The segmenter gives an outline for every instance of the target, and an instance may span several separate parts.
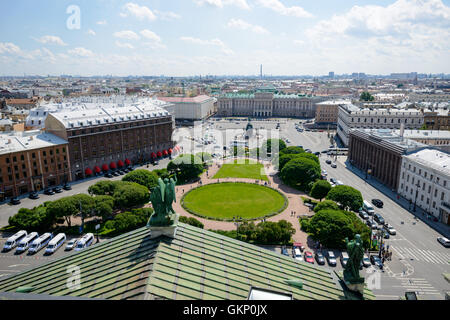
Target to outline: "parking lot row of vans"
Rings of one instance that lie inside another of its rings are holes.
[[[32,232],[28,234],[25,230],[21,230],[9,238],[7,240],[3,248],[3,251],[9,251],[16,248],[16,253],[21,254],[28,250],[29,254],[33,254],[38,252],[42,249],[47,246],[45,253],[50,254],[54,253],[59,248],[63,245],[67,238],[64,233],[59,233],[54,238],[52,233],[45,233],[39,236],[37,232]],[[89,233],[77,240],[71,240],[64,250],[68,251],[75,247],[74,251],[78,251],[90,246],[94,239],[93,233]]]

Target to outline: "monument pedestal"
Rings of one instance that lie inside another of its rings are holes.
[[[175,238],[177,226],[178,224],[179,215],[177,214],[171,214],[170,217],[170,224],[164,226],[152,225],[152,222],[151,217],[146,227],[150,230],[150,238],[152,239],[161,236],[166,236],[171,238]]]

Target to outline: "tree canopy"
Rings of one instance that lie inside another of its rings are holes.
[[[281,155],[290,154],[300,154],[305,152],[303,148],[295,146],[290,146],[285,148],[279,151],[281,157]]]
[[[326,199],[335,201],[340,205],[341,209],[349,209],[353,211],[358,211],[362,207],[363,203],[363,198],[361,192],[352,187],[344,185],[336,186],[329,191],[326,197]]]
[[[314,211],[317,212],[328,209],[335,210],[339,210],[339,206],[333,201],[329,200],[325,200],[320,202],[314,207]]]
[[[150,194],[148,188],[139,184],[131,182],[127,182],[123,185],[119,185],[115,190],[113,195],[115,206],[123,209],[143,205],[149,202],[149,198]]]
[[[364,93],[363,91],[360,97],[360,100],[363,101],[373,101],[374,99],[374,98],[370,93],[365,91]]]
[[[279,139],[269,139],[265,141],[264,142],[262,146],[263,153],[266,152],[267,152],[267,154],[271,153],[277,153],[286,148],[287,147],[285,142],[283,140]],[[272,151],[272,145],[273,147],[273,152]],[[272,154],[272,158],[274,155],[275,154]]]
[[[330,183],[326,180],[317,180],[313,185],[311,189],[310,195],[314,198],[316,199],[320,199],[320,200],[324,198],[332,188]]]
[[[198,177],[203,171],[203,165],[201,159],[191,154],[183,154],[178,157],[174,160],[169,162],[167,169],[169,172],[177,174],[177,178],[179,182],[183,183]]]
[[[146,187],[150,190],[155,187],[156,187],[158,179],[159,178],[157,174],[153,172],[149,171],[145,169],[136,169],[126,174],[122,179],[122,181],[133,182],[137,183]]]
[[[320,165],[313,160],[302,157],[296,157],[288,162],[281,171],[280,176],[284,183],[292,187],[297,188],[304,191],[309,191],[311,188],[313,183],[321,177]]]
[[[56,220],[56,216],[52,213],[48,211],[46,206],[41,205],[32,209],[23,208],[19,209],[18,213],[8,218],[8,222],[10,226],[14,226],[18,229],[24,229],[30,231],[32,230],[40,232],[46,231],[52,227]]]

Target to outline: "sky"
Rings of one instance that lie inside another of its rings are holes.
[[[95,75],[136,76],[258,75],[261,63],[265,75],[325,75],[332,70],[337,74],[360,72],[371,74],[387,74],[399,72],[450,73],[450,0],[272,0],[39,0],[3,0],[0,24],[0,75],[56,75],[65,74],[89,76]]]

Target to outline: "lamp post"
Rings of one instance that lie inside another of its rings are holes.
[[[418,195],[418,190],[420,186],[419,182],[417,182],[416,186],[415,184],[416,188],[417,186],[416,191],[414,205],[413,211],[416,212],[416,203]]]

